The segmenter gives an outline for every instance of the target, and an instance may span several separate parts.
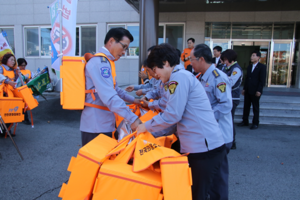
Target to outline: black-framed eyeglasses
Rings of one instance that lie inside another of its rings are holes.
[[[25,67],[28,65],[25,64],[23,64],[19,66]]]
[[[120,43],[122,46],[124,51],[127,51],[128,47],[129,46],[125,45],[119,41],[117,42]]]

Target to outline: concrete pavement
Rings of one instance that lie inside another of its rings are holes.
[[[59,199],[57,196],[60,190],[62,183],[67,181],[70,174],[67,169],[71,156],[76,156],[81,144],[79,127],[80,111],[74,111],[62,110],[58,98],[53,97],[47,101],[40,100],[40,106],[33,110],[35,127],[32,130],[31,126],[20,123],[17,129],[15,140],[25,160],[22,162],[17,152],[9,138],[0,138],[0,200],[52,200]],[[230,175],[230,200],[267,200],[300,199],[300,176],[299,172],[300,166],[299,154],[300,150],[300,127],[278,126],[262,125],[256,130],[251,130],[247,127],[237,127],[237,150],[233,150],[229,153]]]

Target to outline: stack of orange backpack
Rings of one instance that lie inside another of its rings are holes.
[[[58,196],[64,200],[112,200],[116,199],[121,200],[131,200],[135,199],[144,200],[192,200],[191,187],[192,183],[191,172],[186,155],[182,155],[171,149],[171,145],[178,139],[173,135],[158,138],[154,138],[150,132],[137,135],[133,133],[127,136],[118,142],[114,139],[102,134],[81,148],[76,158],[72,157],[68,169],[71,173],[68,183],[63,185]],[[150,111],[139,118],[144,122],[152,118],[156,113]]]
[[[2,82],[0,85],[0,114],[2,117],[4,122],[7,123],[16,123],[21,122],[24,120],[24,116],[23,112],[26,112],[27,110],[31,110],[38,106],[38,103],[36,99],[34,99],[32,90],[25,85],[17,88],[15,89],[11,86]],[[5,92],[6,96],[3,96]],[[9,129],[11,128],[10,126]]]

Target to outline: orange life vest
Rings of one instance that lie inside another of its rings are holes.
[[[153,78],[152,77],[144,66],[143,65],[141,69],[142,73],[149,75],[148,76],[148,78],[149,80]],[[141,77],[141,83],[144,84],[144,81]]]
[[[6,70],[4,66],[2,65],[1,65],[3,69],[3,75],[7,77],[12,81],[14,81],[15,75],[14,71],[10,71]]]
[[[185,60],[185,58],[189,57],[191,52],[193,49],[188,48],[184,49],[183,53],[181,55],[181,59],[184,63],[185,70],[187,67],[187,66],[191,64],[190,60]]]
[[[31,72],[32,71],[28,70],[24,69],[26,70],[20,70],[21,72],[24,76],[28,75],[28,78],[31,79]]]
[[[101,53],[98,53],[93,56],[92,57],[89,53],[88,56],[90,57],[88,57],[85,55],[86,62],[87,61],[93,57],[100,56],[102,56],[104,60],[105,58],[109,61],[111,68],[111,74],[113,79],[114,87],[115,89],[116,83],[116,76],[115,65],[114,61],[109,59],[105,54]],[[96,108],[104,110],[111,111],[106,107],[105,107],[89,103],[85,102],[84,105],[87,106]],[[95,99],[94,93],[96,92],[95,89],[91,89],[93,90],[86,90],[85,93],[91,93],[91,95],[94,101]]]

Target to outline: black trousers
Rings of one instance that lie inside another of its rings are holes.
[[[24,111],[24,115],[25,119],[24,120],[29,122],[30,120],[29,119],[28,112],[30,111],[26,111],[25,113]]]
[[[244,99],[243,119],[243,122],[247,124],[248,122],[249,124],[249,118],[251,103],[253,107],[253,112],[254,116],[252,122],[252,124],[257,125],[259,124],[259,103],[260,97],[258,97],[254,95],[248,94],[250,93],[245,92]]]
[[[236,130],[235,129],[234,119],[236,107],[239,105],[240,101],[241,100],[233,100],[232,103],[233,106],[231,111],[232,117],[233,131],[233,143],[235,143]]]
[[[86,145],[86,144],[98,136],[98,135],[103,134],[108,135],[106,136],[112,137],[112,132],[100,133],[95,133],[81,132],[81,134],[82,146]]]
[[[229,178],[229,167],[228,163],[227,154],[229,153],[232,146],[232,142],[225,144],[226,146],[226,154],[223,159],[222,163],[217,173],[215,174],[212,185],[211,185],[209,193],[210,197],[210,200],[228,200],[229,198],[229,192],[228,188],[229,188],[228,182]]]
[[[208,193],[214,177],[217,172],[218,172],[222,162],[223,162],[224,158],[226,155],[226,149],[225,144],[220,147],[210,151],[203,153],[192,153],[188,155],[189,166],[191,167],[193,184],[192,187],[192,199],[195,200],[203,200],[207,199]]]

